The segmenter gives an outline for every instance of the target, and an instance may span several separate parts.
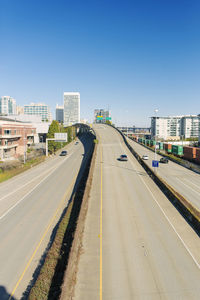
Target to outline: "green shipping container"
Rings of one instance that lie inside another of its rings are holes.
[[[150,143],[151,146],[155,146],[156,145],[156,141],[155,140],[151,140]]]
[[[162,150],[164,149],[163,144],[162,142],[159,142],[159,149]]]
[[[150,140],[146,140],[147,146],[150,146]]]
[[[181,156],[183,155],[183,146],[177,145],[172,145],[172,154],[178,155]]]

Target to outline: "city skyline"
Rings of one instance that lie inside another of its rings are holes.
[[[70,90],[81,92],[81,118],[93,120],[93,112],[96,107],[100,107],[111,110],[113,122],[120,125],[150,126],[150,117],[154,115],[154,109],[159,108],[158,115],[173,115],[198,114],[200,89],[198,80],[200,71],[200,25],[199,15],[200,9],[200,1],[171,1],[163,2],[157,0],[138,3],[131,1],[118,2],[110,1],[88,1],[86,5],[80,1],[73,2],[63,1],[56,3],[52,1],[21,1],[20,4],[13,0],[2,3],[1,34],[4,46],[0,51],[2,60],[0,78],[0,95],[10,95],[22,106],[29,102],[43,102],[50,106],[54,113],[57,103],[62,104],[63,91]],[[8,17],[10,22],[5,22]]]

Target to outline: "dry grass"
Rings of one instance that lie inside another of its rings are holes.
[[[84,193],[91,161],[91,157],[83,174],[78,187],[72,198],[71,202],[67,208],[65,213],[61,220],[57,230],[56,235],[51,247],[46,256],[45,261],[42,267],[39,275],[35,283],[30,292],[28,300],[37,300],[58,299],[61,292],[62,285],[64,273],[65,272],[69,257],[75,232],[77,227],[77,223]],[[76,251],[76,258],[73,264],[77,265],[77,258],[78,254]],[[92,158],[92,152],[91,155]]]
[[[58,228],[58,230],[56,234],[55,239],[49,251],[45,260],[45,262],[41,270],[36,282],[34,286],[31,290],[29,297],[29,300],[44,300],[48,299],[49,292],[51,285],[52,279],[54,275],[57,263],[60,258],[60,252],[63,240],[69,221],[73,205],[73,202],[71,202],[64,217],[63,218]]]
[[[40,163],[44,161],[45,159],[45,157],[43,155],[42,157],[38,157],[33,159],[29,161],[24,164],[19,164],[10,168],[3,170],[5,169],[0,168],[0,182],[6,181],[7,180],[23,172]]]

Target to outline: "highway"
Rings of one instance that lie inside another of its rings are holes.
[[[83,136],[77,145],[73,142],[65,147],[68,152],[67,156],[62,157],[58,155],[52,158],[48,158],[45,162],[5,182],[0,184],[0,299],[8,299],[10,294],[15,299],[21,299],[22,295],[26,290],[30,282],[38,274],[34,273],[48,245],[52,238],[52,232],[69,200],[77,178],[77,174],[82,171],[84,165],[87,158],[87,154],[92,142],[90,138],[89,141],[86,136]]]
[[[178,192],[191,202],[194,206],[200,210],[200,175],[175,163],[169,160],[169,164],[164,164],[160,163],[156,173],[162,178]],[[149,159],[144,161],[148,166],[152,168],[152,161],[154,158],[154,153],[150,150],[130,139],[128,141],[135,151],[141,156],[148,153]],[[163,156],[157,155],[157,159],[159,160]]]
[[[111,127],[104,125],[93,125],[98,135],[99,142],[91,192],[83,239],[83,247],[79,262],[76,285],[73,299],[78,300],[98,299],[102,300],[165,299],[173,300],[182,299],[199,299],[200,291],[200,242],[199,238],[145,172],[141,166],[128,150],[119,134]],[[117,161],[117,158],[122,154],[128,154],[128,162]]]

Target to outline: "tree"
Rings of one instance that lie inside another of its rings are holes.
[[[111,121],[107,120],[106,119],[106,124],[111,125],[112,124]]]
[[[55,120],[54,119],[49,127],[49,130],[47,136],[47,138],[54,138],[54,134],[60,132],[59,123]],[[49,141],[48,144],[48,148],[49,152],[54,153],[52,152],[56,153],[55,152],[59,147],[60,146],[58,142],[53,141]]]

